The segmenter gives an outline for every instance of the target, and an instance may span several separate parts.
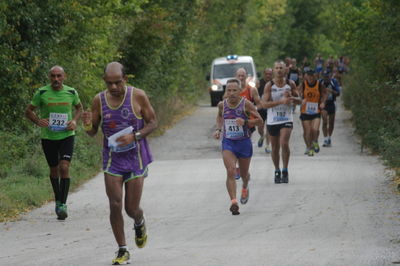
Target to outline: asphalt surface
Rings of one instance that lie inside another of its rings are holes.
[[[162,136],[151,140],[151,147],[155,158],[145,182],[142,206],[146,214],[149,236],[147,246],[141,250],[134,246],[133,222],[125,216],[125,228],[133,265],[359,265],[391,265],[400,264],[400,241],[399,196],[391,184],[392,174],[377,157],[361,150],[350,123],[351,115],[340,106],[337,115],[337,121],[331,148],[321,148],[320,153],[313,157],[305,156],[302,132],[297,110],[291,141],[290,184],[273,184],[273,166],[269,155],[256,146],[258,134],[253,135],[254,154],[251,165],[250,198],[248,204],[240,206],[240,216],[232,216],[228,209],[230,202],[225,186],[226,174],[220,154],[220,143],[211,137],[217,110],[204,101],[193,114],[183,119]],[[117,247],[113,237],[108,218],[108,204],[104,187],[103,174],[101,173],[68,197],[69,216],[66,221],[57,221],[54,212],[54,203],[50,203],[22,216],[19,221],[0,224],[0,265],[110,265]],[[241,182],[238,180],[238,196]]]

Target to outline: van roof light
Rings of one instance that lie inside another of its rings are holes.
[[[238,59],[238,55],[227,55],[226,59],[229,60],[237,60]]]

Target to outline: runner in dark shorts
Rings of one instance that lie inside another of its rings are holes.
[[[314,156],[314,153],[318,153],[320,149],[318,142],[320,122],[320,116],[321,111],[325,106],[326,92],[325,88],[316,78],[316,74],[314,70],[310,68],[305,72],[305,78],[303,82],[300,86],[300,94],[302,95],[303,101],[301,107],[301,113],[300,118],[302,122],[303,130],[304,133],[303,136],[306,146],[305,154],[309,156]]]
[[[73,153],[75,130],[77,126],[77,122],[82,112],[82,106],[77,92],[74,88],[64,85],[63,82],[66,76],[64,70],[61,66],[55,66],[50,69],[49,74],[50,84],[38,89],[26,110],[26,116],[33,122],[41,128],[41,138],[43,151],[50,169],[50,178],[55,198],[55,212],[59,220],[65,220],[68,216],[66,203],[68,195],[70,183],[69,168]],[[35,112],[36,107],[40,109],[40,119]],[[73,109],[76,110],[73,116]]]
[[[268,132],[265,132],[264,129],[266,124],[265,122],[267,118],[267,109],[265,108],[258,108],[258,111],[260,115],[263,120],[263,125],[258,127],[258,132],[260,136],[260,137],[257,143],[258,147],[262,148],[264,140],[264,138],[266,142],[265,145],[265,151],[266,153],[270,153],[271,151]],[[263,78],[259,80],[258,91],[261,99],[264,93],[264,89],[267,83],[271,81],[273,77],[273,72],[271,68],[265,68],[263,74]]]
[[[331,73],[324,70],[323,75],[323,79],[321,79],[321,83],[325,86],[328,94],[324,109],[323,108],[321,112],[322,118],[322,128],[324,139],[323,147],[331,147],[332,143],[331,138],[333,133],[335,121],[336,107],[336,97],[340,96],[341,91],[341,87],[339,83],[336,79],[330,77]]]
[[[289,172],[288,168],[290,156],[290,151],[289,142],[293,126],[293,105],[301,103],[301,100],[298,95],[295,83],[293,81],[286,78],[286,69],[284,61],[276,61],[274,65],[274,79],[265,86],[263,98],[262,100],[264,108],[268,108],[267,125],[267,129],[269,134],[272,147],[271,158],[275,167],[274,178],[275,184],[285,183],[289,183]],[[282,158],[282,171],[280,167],[280,157]]]

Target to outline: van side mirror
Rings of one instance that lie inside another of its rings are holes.
[[[209,81],[210,81],[210,74],[206,75],[206,80]]]

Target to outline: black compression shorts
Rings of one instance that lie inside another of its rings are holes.
[[[60,140],[56,140],[42,139],[42,146],[47,162],[50,167],[53,167],[58,166],[60,160],[62,160],[71,161],[73,153],[74,141],[74,136],[70,136],[68,137]]]

